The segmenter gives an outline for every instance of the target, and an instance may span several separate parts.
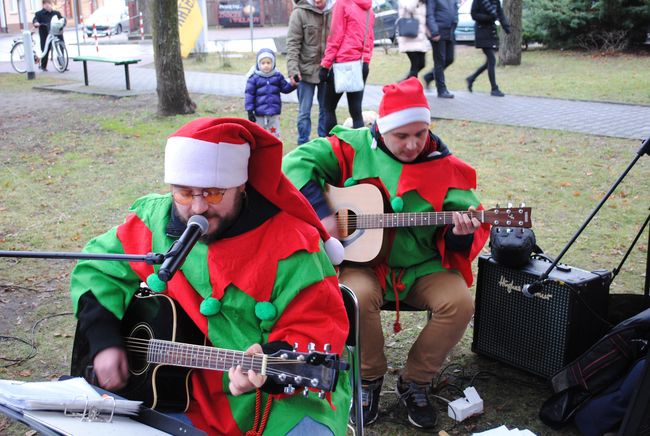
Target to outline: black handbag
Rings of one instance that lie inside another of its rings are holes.
[[[413,38],[418,36],[419,32],[419,22],[417,18],[412,17],[410,18],[403,17],[398,19],[397,24],[397,32],[399,36],[405,37],[409,37]]]

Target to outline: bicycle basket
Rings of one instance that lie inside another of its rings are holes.
[[[59,36],[63,33],[63,28],[65,25],[65,19],[59,19],[59,18],[55,16],[56,17],[52,17],[50,24],[50,32],[52,35]]]

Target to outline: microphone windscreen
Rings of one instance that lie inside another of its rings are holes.
[[[188,226],[193,224],[197,225],[200,229],[201,230],[201,234],[204,235],[208,230],[209,225],[208,221],[204,216],[200,215],[194,215],[188,219]]]

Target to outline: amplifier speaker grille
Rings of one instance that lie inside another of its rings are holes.
[[[579,355],[604,334],[607,328],[592,311],[606,319],[609,287],[612,275],[606,271],[590,272],[560,264],[561,271],[556,269],[548,277],[554,281],[545,284],[540,292],[530,299],[521,293],[523,285],[535,282],[550,265],[548,261],[536,258],[520,270],[499,265],[487,254],[479,257],[479,267],[476,296],[476,305],[472,351],[487,356],[540,376],[549,377]]]

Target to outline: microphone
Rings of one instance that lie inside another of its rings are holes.
[[[533,298],[535,294],[539,292],[543,289],[543,285],[546,280],[541,280],[528,284],[524,284],[522,287],[522,294],[527,297],[529,298]]]
[[[178,269],[182,266],[187,256],[201,236],[207,233],[209,225],[208,221],[203,215],[194,215],[188,220],[187,227],[178,240],[175,241],[165,255],[165,259],[158,272],[158,277],[161,281],[166,282],[170,280]]]

